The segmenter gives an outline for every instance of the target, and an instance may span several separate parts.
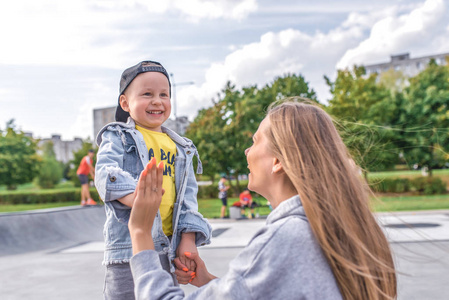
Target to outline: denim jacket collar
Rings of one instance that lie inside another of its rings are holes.
[[[196,173],[198,174],[202,174],[203,170],[201,161],[197,150],[195,146],[191,140],[187,138],[182,137],[172,130],[166,127],[161,126],[162,132],[167,134],[176,144],[184,148],[191,148],[197,158],[198,162]],[[135,127],[135,121],[129,116],[126,123],[122,122],[113,122],[106,125],[101,129],[97,135],[96,139],[96,143],[98,146],[101,145],[103,132],[107,130],[110,126],[119,125],[126,130],[131,130],[129,131],[137,130]]]
[[[136,125],[134,120],[130,117],[128,117],[128,119],[126,123],[122,122],[113,122],[109,123],[102,128],[97,135],[96,140],[97,145],[100,145],[102,140],[102,134],[108,127],[116,125],[119,125],[125,129],[132,130],[134,130]],[[194,147],[193,143],[190,139],[184,138],[180,136],[175,132],[167,127],[161,126],[162,130],[162,132],[168,134],[172,140],[173,140],[178,144],[183,147]]]

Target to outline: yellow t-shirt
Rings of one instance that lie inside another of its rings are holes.
[[[136,125],[136,129],[143,135],[149,154],[149,159],[155,157],[158,163],[164,160],[163,187],[165,190],[159,210],[161,215],[162,221],[163,231],[167,236],[171,236],[173,232],[173,226],[172,221],[174,204],[176,200],[175,171],[174,164],[177,151],[176,149],[176,145],[167,134],[149,130]]]

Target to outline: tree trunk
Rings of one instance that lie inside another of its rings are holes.
[[[430,159],[428,169],[428,176],[431,177],[432,177],[432,166],[434,158],[434,144],[431,144],[430,149]]]
[[[237,195],[240,195],[241,189],[239,181],[239,174],[237,174],[239,173],[235,174],[236,178],[236,187]]]
[[[228,180],[230,187],[230,189],[228,190],[232,191],[233,194],[235,191],[234,184],[233,186],[231,176],[228,172],[226,175],[227,175]],[[232,196],[234,195],[230,195],[228,196]]]
[[[17,189],[17,185],[7,185],[7,190],[16,190]]]

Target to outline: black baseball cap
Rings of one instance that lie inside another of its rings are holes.
[[[118,103],[116,110],[115,120],[121,122],[126,122],[129,116],[129,113],[123,110],[120,105],[120,96],[124,93],[126,89],[130,84],[139,74],[147,72],[159,72],[163,74],[167,77],[169,84],[169,92],[171,97],[171,85],[169,75],[166,70],[159,62],[151,61],[142,61],[136,65],[129,68],[124,71],[121,76]]]

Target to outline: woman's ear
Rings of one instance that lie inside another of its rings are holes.
[[[272,175],[273,173],[280,174],[283,172],[284,172],[283,167],[281,163],[278,158],[273,158]]]
[[[128,100],[124,94],[123,94],[121,95],[120,96],[120,105],[123,110],[127,112],[129,112],[129,104]]]

